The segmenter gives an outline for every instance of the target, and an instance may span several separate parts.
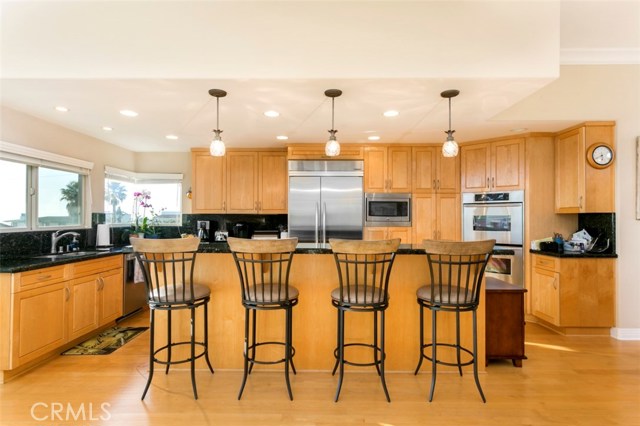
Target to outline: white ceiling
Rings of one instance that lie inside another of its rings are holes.
[[[220,124],[227,147],[276,147],[291,143],[325,142],[331,123],[331,103],[323,91],[334,88],[344,91],[335,103],[335,127],[341,142],[366,142],[369,135],[378,135],[383,143],[441,142],[448,125],[448,102],[439,95],[443,90],[458,89],[462,93],[452,100],[452,126],[459,141],[505,135],[520,127],[533,131],[555,131],[574,123],[514,119],[508,109],[558,77],[560,63],[640,63],[640,1],[472,1],[468,2],[398,1],[213,1],[184,2],[160,1],[97,2],[93,1],[3,2],[1,17],[1,104],[134,151],[179,151],[208,146],[216,120],[215,99],[207,95],[210,88],[226,89],[228,96],[220,100]],[[139,112],[136,118],[124,118],[117,111],[127,108]],[[382,113],[391,108],[401,113],[395,118],[384,118]],[[274,119],[263,116],[264,110],[277,110],[281,116]],[[71,109],[63,114],[54,110],[58,104]],[[276,135],[288,135],[289,141],[276,141]],[[179,140],[165,140],[166,134],[176,134]],[[102,126],[111,126],[114,131],[104,132]]]

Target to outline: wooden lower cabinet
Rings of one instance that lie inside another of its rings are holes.
[[[64,344],[67,340],[67,308],[69,296],[69,291],[64,282],[60,282],[13,294],[13,329],[11,335],[11,359],[7,369],[11,369],[30,361]]]
[[[526,359],[525,352],[525,329],[524,306],[524,294],[527,290],[521,287],[504,282],[491,277],[486,277],[486,321],[486,363],[490,359],[511,359],[514,366],[522,368],[522,360]]]
[[[107,325],[122,315],[123,287],[122,256],[109,256],[105,258],[81,261],[74,263],[12,274],[0,274],[0,374],[7,370],[12,370],[43,357],[73,341],[90,334],[100,327]]]
[[[532,256],[531,285],[530,291],[531,301],[531,313],[536,317],[553,326],[558,327],[558,331],[574,334],[608,334],[609,328],[615,326],[615,258],[581,257],[557,257],[536,254]]]
[[[363,239],[371,241],[374,240],[380,240],[400,238],[401,240],[401,244],[412,244],[411,233],[411,227],[365,227],[363,233]]]

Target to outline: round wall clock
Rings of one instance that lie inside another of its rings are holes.
[[[614,151],[612,147],[607,144],[603,143],[597,143],[590,146],[587,151],[587,160],[590,166],[597,168],[605,168],[609,166],[613,163],[614,157]]]

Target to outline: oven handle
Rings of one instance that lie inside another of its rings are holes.
[[[523,207],[523,203],[465,203],[464,205],[463,203],[463,208],[472,207],[490,207],[494,206],[497,207]]]

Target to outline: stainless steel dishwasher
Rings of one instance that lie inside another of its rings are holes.
[[[141,309],[147,303],[146,294],[146,286],[141,274],[135,274],[136,264],[136,259],[134,253],[125,254],[124,266],[123,301],[123,317],[131,314]]]

